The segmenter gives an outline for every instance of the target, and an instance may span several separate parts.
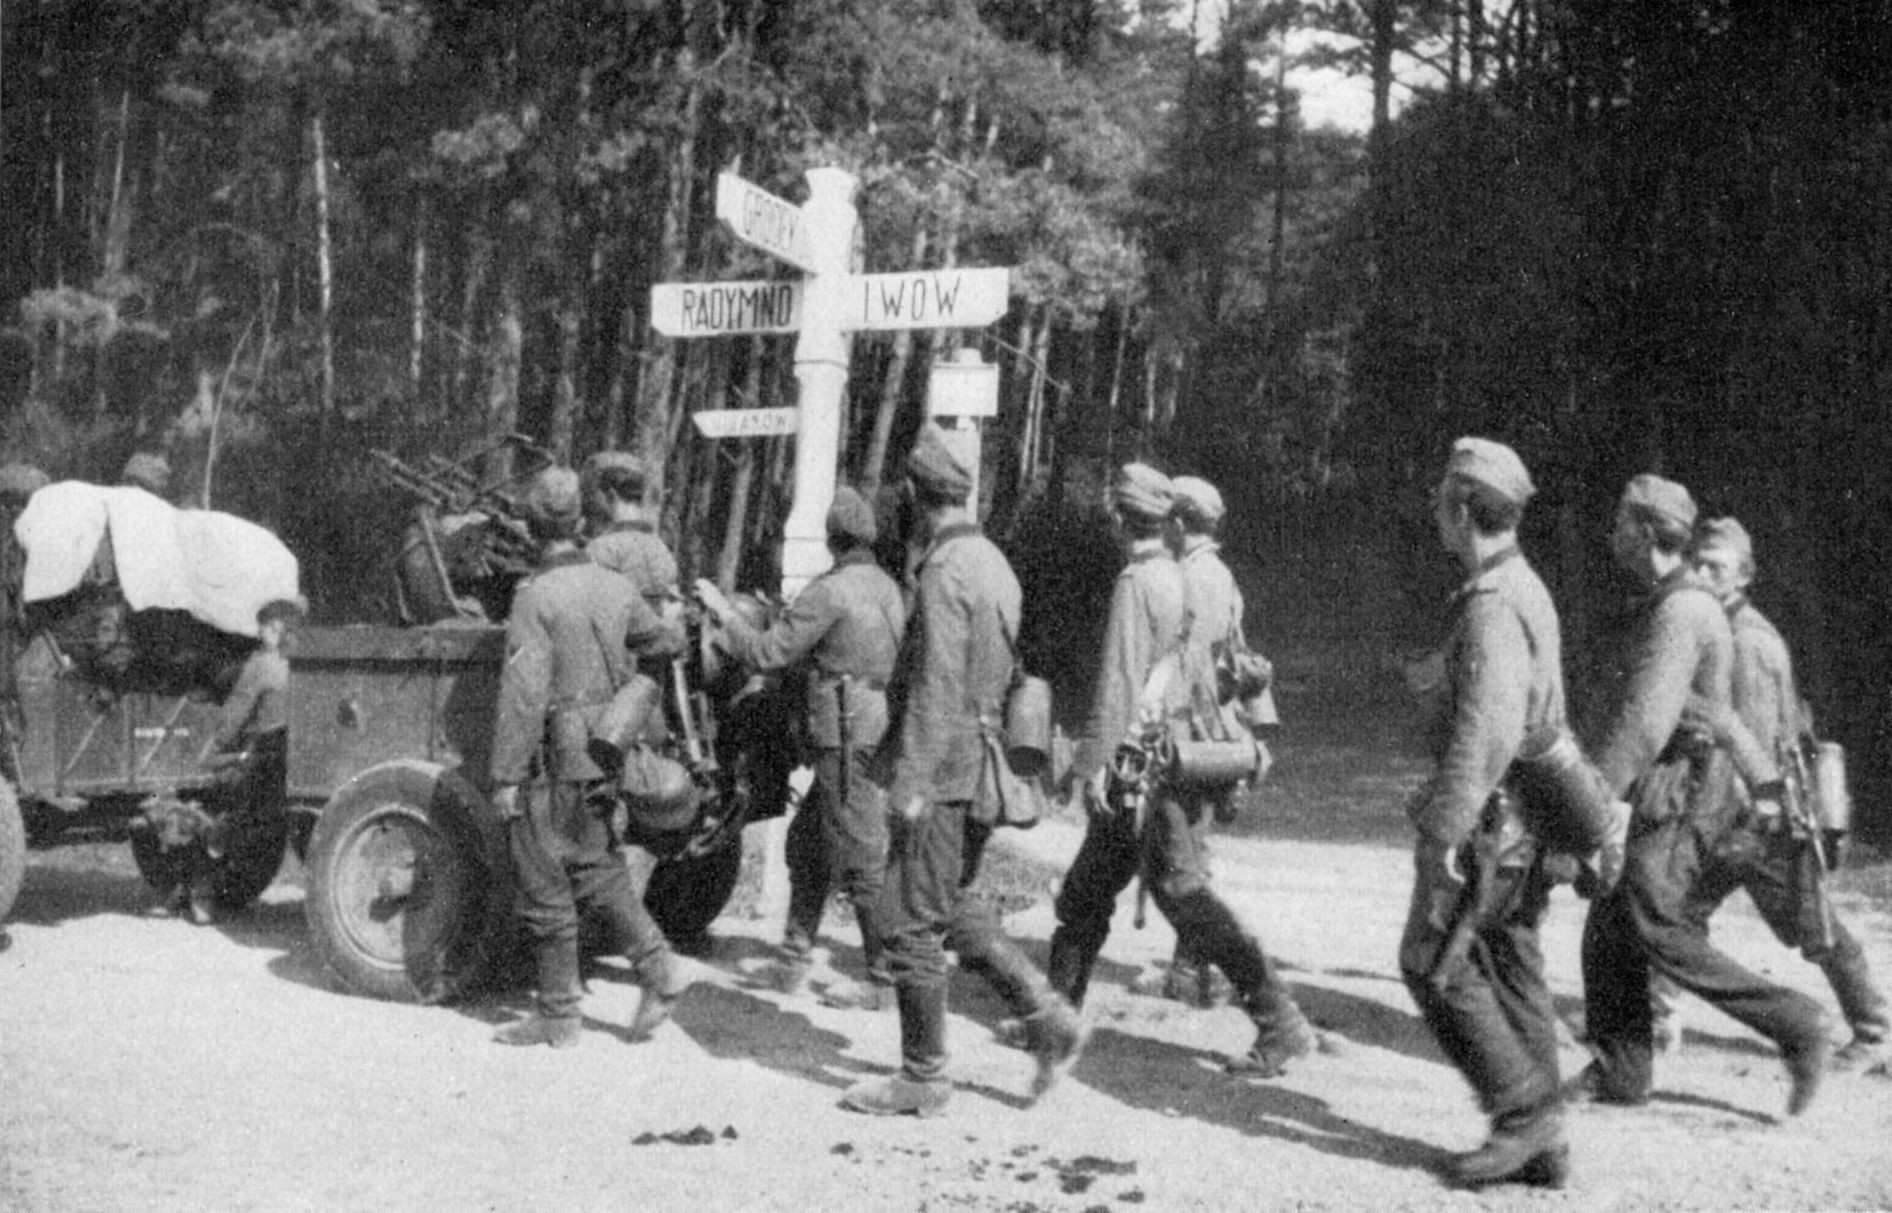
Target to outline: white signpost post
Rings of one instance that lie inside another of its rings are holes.
[[[853,331],[984,326],[1004,316],[1010,300],[1008,268],[937,269],[885,274],[857,274],[852,264],[858,217],[853,201],[857,180],[843,169],[828,167],[806,170],[810,199],[798,207],[729,172],[718,176],[714,213],[739,239],[806,272],[805,279],[693,284],[664,283],[652,287],[651,323],[661,334],[679,338],[747,333],[798,333],[794,360],[799,399],[795,409],[714,410],[694,415],[695,426],[707,437],[750,437],[794,432],[797,438],[793,504],[785,529],[782,592],[791,597],[829,566],[825,529],[839,455],[841,409]]]

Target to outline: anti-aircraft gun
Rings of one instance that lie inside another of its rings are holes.
[[[536,551],[526,527],[519,499],[525,484],[535,473],[554,462],[551,453],[517,432],[456,460],[430,453],[411,463],[384,449],[370,452],[383,482],[412,498],[414,517],[403,533],[394,561],[396,614],[403,624],[429,624],[449,620],[494,620],[503,618],[513,587],[532,567]],[[489,478],[482,469],[496,463],[511,470]]]

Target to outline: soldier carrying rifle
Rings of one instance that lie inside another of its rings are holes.
[[[1823,886],[1825,869],[1831,865],[1821,823],[1812,815],[1801,740],[1812,731],[1806,708],[1798,693],[1786,643],[1746,594],[1756,571],[1749,534],[1735,518],[1722,518],[1704,522],[1697,532],[1693,561],[1697,574],[1722,603],[1733,630],[1732,708],[1754,742],[1735,751],[1743,779],[1733,787],[1735,806],[1728,831],[1691,890],[1687,909],[1703,926],[1730,893],[1743,888],[1780,942],[1798,948],[1823,971],[1854,1034],[1835,1054],[1834,1070],[1863,1071],[1885,1064],[1890,1023],[1886,998],[1874,981],[1860,943],[1834,915]],[[1653,1008],[1660,1040],[1670,991],[1658,985]]]
[[[1558,1067],[1554,1007],[1544,977],[1538,931],[1550,891],[1538,837],[1520,800],[1516,764],[1529,738],[1563,729],[1565,716],[1559,620],[1552,599],[1517,545],[1517,527],[1536,486],[1511,448],[1482,438],[1460,438],[1433,497],[1434,519],[1440,542],[1466,569],[1437,685],[1413,688],[1432,695],[1436,771],[1407,810],[1418,833],[1412,903],[1398,954],[1405,983],[1440,1046],[1470,1084],[1491,1125],[1484,1146],[1451,1161],[1448,1177],[1468,1187],[1506,1181],[1561,1188],[1567,1178],[1568,1154]]]

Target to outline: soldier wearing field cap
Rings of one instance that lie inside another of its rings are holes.
[[[573,1046],[580,1038],[579,917],[588,914],[601,926],[608,948],[626,956],[643,992],[629,1032],[640,1040],[664,1022],[685,984],[664,935],[642,904],[623,860],[614,852],[609,821],[586,803],[585,789],[604,775],[587,752],[586,713],[601,708],[630,676],[639,655],[674,651],[681,639],[623,577],[594,563],[576,543],[583,518],[579,477],[567,468],[547,468],[530,481],[522,503],[528,527],[543,549],[538,568],[517,588],[507,625],[507,657],[499,687],[491,760],[494,807],[507,824],[518,911],[532,945],[537,973],[537,1007],[532,1017],[499,1030],[494,1040],[511,1045]]]
[[[749,624],[710,580],[696,582],[696,597],[724,630],[725,642],[735,659],[764,673],[798,667],[806,672],[802,737],[815,777],[789,828],[785,851],[791,892],[776,986],[786,994],[799,991],[811,967],[814,944],[831,889],[839,886],[853,903],[862,935],[866,981],[857,986],[830,988],[826,1002],[877,1009],[893,1001],[877,916],[887,862],[888,828],[884,792],[868,778],[868,764],[887,730],[886,689],[905,628],[906,610],[899,586],[873,559],[878,527],[874,510],[855,488],[837,486],[825,525],[833,566],[806,586],[777,621],[761,632]]]
[[[1574,1099],[1633,1104],[1647,1101],[1652,1084],[1651,973],[1702,998],[1781,1047],[1789,1081],[1787,1115],[1802,1113],[1816,1094],[1831,1054],[1821,1009],[1813,1000],[1754,974],[1714,947],[1689,902],[1731,822],[1734,751],[1757,745],[1731,707],[1733,639],[1727,616],[1714,595],[1690,572],[1688,556],[1698,512],[1686,488],[1656,475],[1642,474],[1629,481],[1616,508],[1609,542],[1615,561],[1643,590],[1604,647],[1605,664],[1583,729],[1587,746],[1612,793],[1630,802],[1635,815],[1623,875],[1614,892],[1591,903],[1582,943],[1587,1038],[1595,1058],[1566,1092]]]
[[[1244,630],[1244,599],[1231,571],[1221,557],[1216,535],[1226,510],[1221,494],[1212,483],[1197,477],[1180,475],[1171,480],[1176,557],[1185,585],[1186,607],[1190,616],[1188,668],[1211,678],[1229,654],[1249,652]],[[1206,1007],[1226,1001],[1229,991],[1227,982],[1212,965],[1203,964],[1178,940],[1167,972],[1153,990],[1139,984],[1139,992],[1153,992],[1169,998]],[[1213,806],[1214,814],[1203,814],[1194,827],[1204,838],[1201,844],[1206,862],[1209,819],[1231,819],[1238,792],[1230,788]],[[1248,728],[1248,722],[1229,721],[1228,728]]]
[[[1489,1138],[1479,1150],[1452,1159],[1447,1174],[1467,1187],[1511,1181],[1561,1188],[1568,1169],[1553,1003],[1544,976],[1538,932],[1550,892],[1539,849],[1511,785],[1510,768],[1526,738],[1565,726],[1559,618],[1549,593],[1518,547],[1517,528],[1536,487],[1513,449],[1489,439],[1466,437],[1455,442],[1434,495],[1434,522],[1441,546],[1460,563],[1467,577],[1453,599],[1453,624],[1441,652],[1446,677],[1430,725],[1436,770],[1407,809],[1417,833],[1413,895],[1398,954],[1403,979],[1438,1044],[1471,1087],[1489,1122]]]
[[[1113,586],[1090,718],[1078,736],[1070,790],[1086,806],[1086,836],[1060,888],[1048,967],[1053,985],[1074,1004],[1081,1006],[1120,894],[1137,877],[1176,932],[1183,949],[1226,974],[1259,1033],[1247,1055],[1229,1061],[1230,1073],[1272,1078],[1316,1046],[1316,1036],[1254,936],[1212,888],[1198,822],[1211,810],[1206,797],[1158,783],[1140,810],[1132,801],[1131,788],[1112,769],[1120,745],[1140,743],[1146,728],[1186,720],[1196,688],[1185,670],[1184,649],[1189,633],[1186,582],[1164,539],[1174,500],[1170,479],[1147,464],[1133,463],[1120,468],[1112,484],[1110,502],[1127,563]]]
[[[1001,551],[983,534],[967,505],[972,477],[933,424],[923,426],[906,465],[920,529],[912,612],[888,694],[892,719],[883,756],[890,769],[893,819],[888,871],[878,917],[895,986],[901,1029],[902,1069],[896,1076],[859,1083],[844,1094],[843,1107],[874,1114],[939,1115],[953,1091],[946,1076],[946,950],[954,951],[961,966],[982,975],[1022,1022],[1037,1068],[1031,1095],[1035,1101],[1075,1061],[1084,1041],[1076,1013],[1001,929],[995,904],[974,883],[998,810],[981,796],[987,750],[982,731],[999,719],[1013,675],[1022,602],[1019,582]]]
[[[638,456],[624,451],[598,451],[588,460],[584,475],[587,508],[594,530],[585,548],[595,563],[627,577],[652,606],[662,612],[675,598],[679,581],[679,568],[673,552],[657,533],[657,527],[644,504],[648,468]]]
[[[1832,1058],[1835,1070],[1867,1070],[1884,1063],[1888,1053],[1888,1007],[1857,938],[1837,916],[1818,907],[1819,857],[1791,832],[1782,814],[1783,787],[1777,757],[1813,731],[1810,714],[1798,691],[1787,644],[1769,619],[1755,607],[1747,592],[1756,574],[1751,537],[1735,518],[1717,518],[1698,526],[1692,555],[1696,573],[1721,603],[1730,621],[1733,638],[1732,705],[1753,744],[1745,747],[1739,729],[1729,738],[1740,777],[1733,789],[1736,802],[1723,843],[1709,856],[1689,898],[1692,914],[1704,923],[1732,892],[1743,889],[1781,943],[1799,948],[1824,974],[1854,1035]],[[1670,1014],[1667,981],[1654,981],[1658,1041]],[[1808,929],[1824,919],[1825,930]]]

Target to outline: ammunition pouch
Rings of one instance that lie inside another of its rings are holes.
[[[1039,774],[1026,775],[1014,765],[1009,748],[1003,743],[1000,729],[991,720],[981,717],[981,743],[984,756],[982,766],[976,812],[980,819],[995,825],[1028,828],[1036,825],[1046,813],[1048,797]]]

